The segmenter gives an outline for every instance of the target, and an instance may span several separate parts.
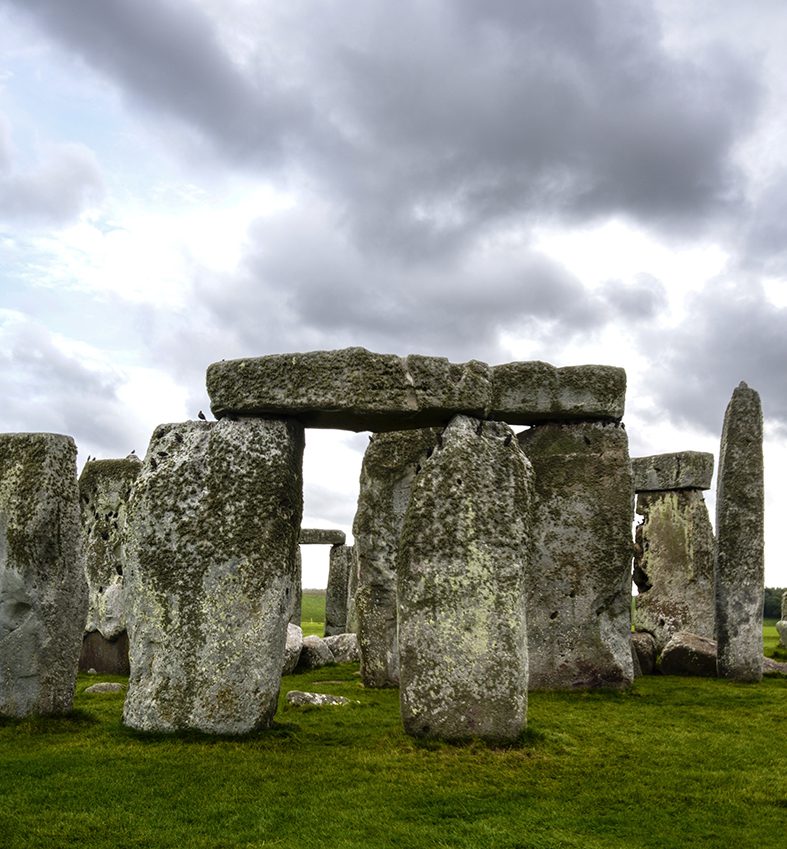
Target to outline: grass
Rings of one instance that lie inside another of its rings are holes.
[[[396,690],[366,690],[360,685],[356,666],[347,664],[285,678],[275,727],[239,740],[192,735],[138,735],[121,726],[122,695],[89,695],[83,691],[97,676],[79,676],[73,716],[0,722],[0,844],[6,849],[126,849],[299,847],[310,844],[336,847],[434,847],[676,849],[731,846],[773,849],[783,846],[787,798],[785,720],[787,680],[770,678],[757,685],[738,685],[725,681],[655,676],[641,679],[627,692],[531,693],[528,731],[518,746],[494,749],[475,742],[463,746],[414,742],[401,731]],[[355,702],[344,708],[293,708],[285,705],[284,693],[293,688],[345,695]]]
[[[304,589],[302,593],[301,625],[304,636],[316,635],[322,637],[324,633],[325,611],[325,590],[317,589]]]
[[[763,623],[763,629],[764,651],[765,655],[779,661],[787,661],[787,649],[779,647],[780,638],[775,626],[777,619],[765,619]]]

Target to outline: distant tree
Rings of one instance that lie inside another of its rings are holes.
[[[765,588],[764,594],[763,617],[767,619],[779,619],[781,614],[781,598],[785,588]]]

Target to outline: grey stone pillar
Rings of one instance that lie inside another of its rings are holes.
[[[124,538],[128,503],[132,486],[141,468],[141,460],[135,456],[124,459],[108,460],[95,460],[86,464],[79,479],[83,544],[85,555],[85,572],[88,588],[88,613],[79,667],[83,671],[93,668],[102,673],[129,675],[129,669],[124,598],[124,575],[126,560]]]
[[[240,734],[268,726],[275,712],[283,665],[302,506],[303,428],[290,420],[241,419],[161,425],[155,431],[129,507],[129,541],[126,580],[131,672],[123,722],[145,732],[190,729],[219,734]]]
[[[348,578],[347,593],[347,632],[358,634],[358,620],[356,600],[356,596],[358,584],[358,560],[357,549],[353,546]]]
[[[329,559],[329,569],[326,593],[325,636],[331,636],[347,632],[347,608],[348,584],[351,567],[353,560],[353,547],[344,545],[335,545],[330,548]]]
[[[685,631],[710,639],[714,638],[715,600],[713,571],[714,535],[701,490],[710,488],[713,469],[713,454],[698,452],[683,452],[632,459],[634,487],[637,496],[637,512],[644,520],[637,526],[634,578],[640,594],[636,597],[634,629],[652,634],[659,654],[675,632]]]
[[[716,505],[716,557],[715,561],[717,665],[718,676],[740,681],[759,681],[762,677],[763,648],[762,615],[764,588],[764,490],[763,486],[762,411],[758,393],[742,382],[734,391],[725,413],[720,450]]]
[[[358,565],[358,582],[356,596],[361,675],[364,685],[371,687],[397,686],[399,682],[399,666],[397,641],[396,564],[401,530],[417,470],[434,448],[440,431],[432,429],[423,429],[376,434],[366,450],[361,471],[358,506],[353,527]]]
[[[527,707],[526,561],[531,548],[532,469],[507,425],[456,416],[444,431],[441,446],[424,462],[414,484],[402,534],[398,570],[400,674],[400,703],[404,728],[410,735],[445,739],[480,738],[492,741],[514,741],[525,727]]]
[[[87,608],[87,593],[81,544],[79,498],[76,471],[76,446],[70,437],[45,433],[0,435],[0,716],[21,717],[32,714],[62,714],[72,708],[79,655]]]
[[[528,634],[531,689],[562,689],[625,686],[633,680],[630,631],[633,489],[626,431],[620,424],[589,423],[537,425],[517,437],[535,472],[536,504],[533,560],[528,585]]]
[[[780,637],[779,648],[787,648],[787,591],[786,589],[782,596],[781,603],[781,619],[775,624]]]
[[[289,615],[288,622],[294,625],[301,626],[302,610],[302,555],[300,549],[297,545],[295,553],[294,571],[293,576],[289,599]]]

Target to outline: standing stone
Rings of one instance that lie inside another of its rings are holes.
[[[417,470],[435,447],[440,430],[424,429],[376,434],[366,449],[361,472],[358,505],[353,527],[358,565],[357,590],[355,595],[362,682],[369,687],[398,686],[399,668],[397,637],[396,566],[401,530]]]
[[[545,424],[520,433],[518,439],[535,472],[536,503],[533,563],[528,584],[528,634],[531,689],[562,689],[625,686],[633,680],[630,631],[633,490],[626,432],[621,425],[590,422],[574,424]]]
[[[125,459],[92,461],[86,464],[79,479],[83,545],[85,556],[85,572],[88,588],[88,613],[80,660],[80,670],[95,668],[99,673],[129,675],[128,648],[124,602],[124,575],[126,559],[124,537],[128,503],[132,486],[141,468],[141,462],[135,455]]]
[[[299,545],[295,552],[295,558],[293,578],[289,596],[288,611],[288,619],[289,623],[300,627],[302,616],[302,556]]]
[[[764,588],[764,507],[762,429],[762,412],[759,394],[742,382],[734,391],[725,414],[720,448],[716,506],[716,529],[717,533],[715,567],[716,597],[716,637],[718,645],[718,677],[742,681],[761,681],[763,650],[762,615]]]
[[[781,619],[775,624],[780,637],[779,648],[787,648],[787,591],[786,589],[782,596],[781,603]]]
[[[46,433],[24,434],[0,434],[0,716],[22,717],[31,714],[59,714],[68,712],[72,706],[80,648],[87,607],[87,594],[81,545],[79,499],[76,471],[76,446],[70,437]]]
[[[358,559],[357,548],[353,546],[348,578],[347,593],[347,632],[357,634],[359,629],[356,600],[356,596],[358,585]]]
[[[330,548],[328,581],[326,591],[325,630],[325,637],[345,633],[347,629],[347,601],[349,576],[353,559],[353,547],[344,545],[335,545]]]
[[[715,600],[713,571],[714,545],[713,531],[701,490],[687,489],[678,491],[640,492],[637,496],[637,512],[643,516],[643,522],[637,526],[634,578],[638,588],[634,618],[635,629],[653,634],[659,654],[675,632],[685,631],[710,639],[714,638]]]
[[[132,728],[147,731],[194,729],[207,733],[240,734],[268,726],[275,712],[283,665],[302,506],[303,429],[292,421],[249,419],[160,425],[155,431],[129,507],[129,540],[126,579],[131,671],[123,721]]]
[[[528,675],[525,586],[531,541],[532,469],[507,425],[457,415],[443,433],[441,446],[425,459],[414,483],[402,533],[398,567],[400,678],[400,702],[404,731],[414,736],[456,739],[476,737],[492,741],[514,741],[526,724]]]

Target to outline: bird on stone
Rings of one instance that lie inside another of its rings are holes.
[[[198,413],[198,418],[203,421],[206,421],[206,417],[204,414],[202,410],[201,409]]]

